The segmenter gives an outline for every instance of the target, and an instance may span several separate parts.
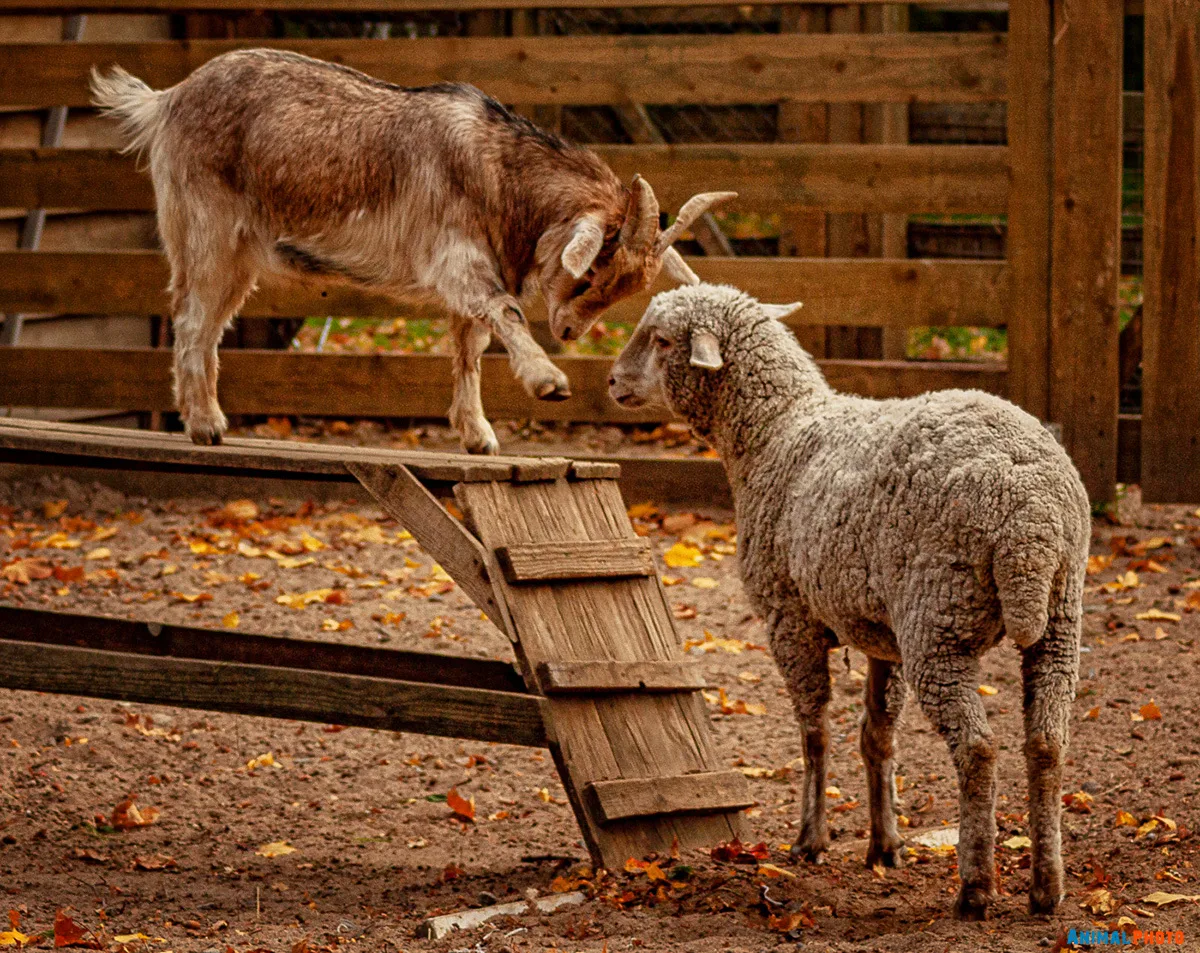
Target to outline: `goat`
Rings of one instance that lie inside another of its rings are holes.
[[[658,199],[640,176],[626,188],[597,155],[538,128],[472,86],[452,82],[405,89],[351,69],[289,52],[255,49],[218,55],[171,89],[155,90],[120,68],[91,74],[94,102],[122,121],[130,152],[148,153],[162,243],[169,261],[171,306],[175,332],[174,383],[176,402],[188,433],[196,444],[218,444],[228,424],[217,400],[218,340],[263,273],[281,273],[346,283],[409,303],[439,303],[448,309],[454,353],[454,394],[449,417],[468,452],[497,453],[500,447],[481,406],[480,359],[494,332],[509,354],[514,373],[531,395],[550,401],[570,397],[569,382],[531,336],[519,302],[538,286],[546,302],[552,332],[563,341],[579,338],[608,306],[648,287],[663,268],[681,284],[699,281],[671,244],[694,219],[735,192],[705,193],[689,199],[670,228],[660,231]]]

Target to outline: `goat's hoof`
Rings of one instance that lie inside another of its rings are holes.
[[[493,437],[482,440],[464,444],[467,453],[475,455],[498,455],[500,452],[500,447],[498,441]]]
[[[571,395],[569,384],[551,380],[537,386],[535,390],[535,394],[538,399],[549,401],[563,401],[569,399]]]
[[[1052,893],[1036,886],[1031,889],[1029,897],[1029,912],[1033,915],[1047,915],[1054,914],[1063,899],[1063,894],[1060,892]]]
[[[189,436],[193,443],[200,446],[216,446],[221,445],[223,440],[222,433],[218,430],[204,430],[199,429],[190,431]]]
[[[904,844],[893,846],[887,846],[871,844],[866,855],[866,868],[871,869],[878,865],[890,868],[902,868],[904,864],[903,856]]]
[[[991,897],[991,891],[982,887],[968,887],[964,885],[961,889],[954,907],[954,914],[957,919],[965,921],[982,921],[987,919],[988,913],[988,907]]]

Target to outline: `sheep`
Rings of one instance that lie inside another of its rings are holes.
[[[670,229],[659,231],[659,205],[650,185],[638,176],[625,188],[599,157],[535,126],[470,85],[454,83],[404,89],[353,70],[289,52],[250,48],[212,58],[175,87],[156,91],[120,68],[92,75],[93,101],[121,121],[132,151],[148,153],[161,237],[171,268],[170,292],[175,332],[174,382],[177,406],[194,443],[217,444],[228,425],[217,400],[218,340],[264,272],[342,282],[410,303],[441,303],[450,311],[454,361],[454,394],[449,416],[468,452],[499,453],[495,432],[482,412],[479,359],[495,333],[510,355],[513,371],[531,395],[549,401],[569,398],[569,382],[530,335],[519,301],[540,284],[554,335],[567,341],[585,334],[605,308],[651,285],[663,267],[677,282],[699,281],[671,244],[694,219],[735,192],[704,193],[687,201]]]
[[[791,850],[799,859],[818,860],[829,844],[823,801],[830,675],[826,656],[835,645],[854,646],[869,657],[860,745],[866,769],[871,831],[866,864],[900,865],[903,846],[895,818],[894,726],[908,688],[948,744],[958,775],[960,813],[958,917],[983,920],[994,889],[996,749],[978,690],[980,657],[1006,635],[1021,651],[1032,859],[1031,912],[1051,913],[1063,897],[1060,824],[1062,767],[1077,676],[1090,511],[1088,498],[1071,460],[1036,419],[1000,398],[976,391],[941,391],[908,399],[872,400],[836,393],[781,319],[797,306],[764,305],[731,287],[698,285],[656,295],[611,371],[610,395],[623,406],[665,405],[719,451],[733,491],[740,542],[740,573],[749,598],[769,629],[771,650],[788,687],[803,734],[806,767],[800,833]]]

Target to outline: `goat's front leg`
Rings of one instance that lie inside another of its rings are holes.
[[[864,696],[865,710],[861,729],[860,746],[868,781],[868,801],[870,817],[870,840],[866,861],[868,868],[880,864],[889,867],[901,867],[903,842],[898,831],[895,808],[896,799],[894,749],[895,725],[902,709],[906,691],[900,667],[892,662],[870,658]]]
[[[542,348],[533,338],[529,330],[528,323],[516,299],[508,295],[498,295],[488,300],[485,313],[491,329],[509,354],[512,370],[531,396],[544,400],[560,401],[568,399],[571,395],[568,377],[552,363]]]
[[[790,850],[791,856],[819,863],[830,842],[825,808],[826,752],[828,737],[826,710],[831,695],[828,653],[837,640],[822,624],[813,620],[796,618],[783,613],[773,613],[769,621],[771,650],[784,678],[803,735],[805,764],[800,835],[794,841]]]
[[[490,341],[491,335],[487,327],[470,317],[454,316],[451,331],[455,347],[454,358],[454,394],[449,415],[450,422],[460,436],[464,447],[469,453],[484,454],[499,454],[500,447],[492,427],[484,415],[481,397],[481,373],[480,360]]]

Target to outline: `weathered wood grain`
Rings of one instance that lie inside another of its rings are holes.
[[[1143,409],[1141,474],[1144,499],[1149,502],[1200,502],[1200,102],[1200,5],[1194,0],[1145,0],[1145,148]]]
[[[496,550],[498,560],[509,582],[539,582],[574,579],[595,579],[653,575],[656,571],[649,543],[641,538],[632,540],[566,541],[505,545]]]
[[[547,744],[542,717],[542,701],[533,696],[260,665],[144,656],[110,651],[0,640],[0,688],[50,692],[269,717],[294,719],[540,747]]]
[[[453,389],[451,358],[437,355],[337,355],[272,351],[224,350],[218,395],[226,413],[428,418],[446,418]],[[156,349],[60,349],[0,348],[0,406],[122,408],[132,410],[173,410],[170,352]],[[555,362],[571,380],[572,398],[559,402],[536,401],[513,377],[506,357],[490,354],[483,358],[483,404],[489,418],[633,423],[670,420],[667,410],[653,407],[631,412],[614,403],[608,395],[609,358],[586,356],[557,357]],[[936,362],[835,360],[818,362],[832,386],[839,390],[880,398],[911,396],[930,390],[970,387],[1004,395],[1007,373],[1004,365]],[[440,459],[455,479],[512,479],[514,465],[444,453]],[[202,459],[218,464],[221,455],[233,454],[242,441],[231,441]],[[348,458],[387,463],[356,447]],[[340,461],[323,458],[327,472],[339,472]],[[434,461],[426,459],[417,475],[426,478]]]
[[[663,208],[676,208],[698,191],[737,187],[739,208],[772,212],[779,208],[818,208],[829,211],[929,213],[1005,213],[1009,202],[1008,149],[999,146],[731,144],[725,145],[610,145],[593,147],[626,182],[637,172],[652,183]],[[155,206],[149,175],[138,170],[135,159],[111,149],[0,149],[0,207],[46,207],[98,210],[152,210]]]
[[[593,782],[587,788],[589,798],[595,803],[597,811],[605,823],[632,818],[677,814],[716,809],[734,810],[752,806],[756,801],[750,794],[747,779],[739,771],[721,771],[648,778],[610,780]]]
[[[411,86],[450,81],[470,82],[504,102],[538,105],[622,104],[630,102],[732,104],[776,103],[784,101],[991,101],[1005,98],[1005,39],[1002,34],[930,33],[897,37],[742,34],[735,35],[607,36],[426,38],[411,40],[273,39],[160,41],[139,43],[7,44],[0,62],[0,105],[32,108],[63,104],[74,107],[91,104],[86,80],[92,67],[122,66],[157,89],[173,85],[208,60],[231,49],[266,46],[289,50],[354,67],[385,81]]]
[[[1117,450],[1120,227],[1122,136],[1121,113],[1123,10],[1122,0],[1062,0],[1056,6],[1053,64],[1054,156],[1051,285],[1050,421],[1062,424],[1064,444],[1078,468],[1093,502],[1110,501],[1115,493]]]
[[[683,661],[654,661],[620,662],[608,660],[584,661],[548,661],[540,663],[537,668],[538,683],[544,695],[644,692],[666,692],[695,691],[708,687],[708,683],[695,663]]]
[[[214,11],[365,12],[369,13],[406,12],[446,9],[458,11],[508,9],[521,10],[542,8],[544,0],[390,0],[0,0],[0,12],[55,14],[65,12],[169,12]],[[693,7],[695,0],[555,0],[555,8],[619,9],[647,7],[656,8]],[[922,6],[961,6],[964,0],[923,0]],[[741,0],[706,0],[705,6],[748,6]],[[844,3],[881,3],[895,0],[840,0]],[[1130,0],[1131,6],[1140,9],[1141,0]]]

